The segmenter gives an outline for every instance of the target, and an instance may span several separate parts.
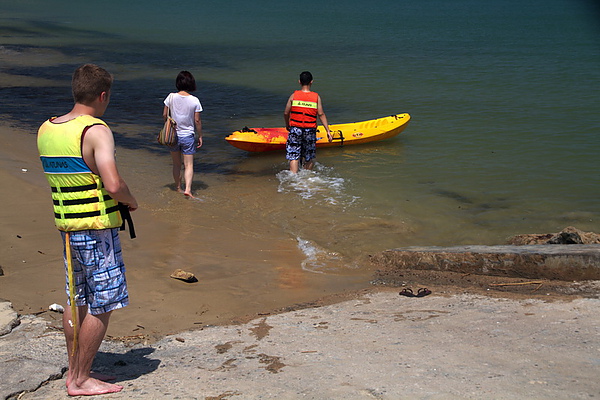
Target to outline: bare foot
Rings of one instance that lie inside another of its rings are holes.
[[[90,373],[90,377],[104,382],[116,380],[117,378],[116,376],[112,375],[107,375],[100,373],[91,371]],[[66,385],[67,387],[70,385],[71,379],[68,375],[66,381]]]
[[[185,196],[190,198],[195,199],[195,198],[192,194],[191,192],[184,192],[184,194]]]
[[[99,395],[103,394],[120,392],[124,387],[119,385],[103,382],[94,378],[90,378],[83,381],[79,386],[74,382],[71,383],[67,389],[67,393],[71,396],[84,396]]]

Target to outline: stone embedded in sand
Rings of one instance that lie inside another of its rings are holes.
[[[185,271],[181,269],[177,269],[169,276],[172,278],[181,280],[190,283],[196,282],[198,281],[194,274]]]

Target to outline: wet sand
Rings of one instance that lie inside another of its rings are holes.
[[[297,242],[268,225],[229,215],[214,202],[201,207],[169,189],[169,166],[166,154],[163,175],[156,178],[166,180],[158,199],[145,191],[145,187],[138,177],[119,162],[119,168],[140,203],[140,208],[133,215],[138,238],[131,240],[127,232],[121,233],[131,299],[130,306],[112,314],[108,335],[113,338],[136,336],[152,341],[165,335],[203,326],[237,321],[245,317],[298,306],[328,296],[342,295],[369,286],[369,270],[351,270],[325,274],[305,271],[301,266],[305,256],[298,248]],[[9,122],[0,127],[0,176],[2,211],[0,259],[4,275],[0,277],[0,298],[11,301],[19,314],[39,314],[58,324],[58,317],[45,311],[51,303],[66,304],[60,235],[53,224],[50,193],[39,162],[34,134],[18,129]],[[178,268],[194,273],[199,281],[191,284],[169,278],[170,274]],[[186,223],[186,215],[202,213],[202,227]],[[117,149],[119,161],[135,150]]]

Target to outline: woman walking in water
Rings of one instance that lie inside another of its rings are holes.
[[[194,170],[193,161],[195,152],[203,145],[202,134],[202,129],[200,113],[203,110],[199,99],[190,93],[196,90],[196,84],[195,79],[191,73],[187,71],[181,71],[176,78],[176,83],[177,93],[170,93],[164,101],[163,117],[166,122],[170,110],[171,116],[177,124],[176,129],[178,140],[177,144],[169,148],[171,153],[173,164],[173,175],[176,190],[193,199],[192,189],[192,185]],[[181,183],[181,166],[183,162],[184,168],[184,178],[185,188],[182,192]],[[196,146],[195,135],[198,134],[198,141]]]

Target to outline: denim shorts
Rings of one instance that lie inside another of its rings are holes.
[[[180,152],[185,155],[193,155],[198,151],[196,146],[197,142],[195,139],[195,135],[187,136],[178,136],[178,140],[176,145],[168,147],[171,152]]]
[[[98,230],[89,230],[70,232],[70,238],[72,265],[75,282],[76,306],[88,305],[90,314],[95,315],[101,314],[127,306],[129,302],[125,273],[125,267],[123,262],[118,228]],[[65,250],[64,256],[66,276],[66,292],[69,296],[69,286],[68,267]],[[66,232],[61,232],[64,244],[65,243]]]
[[[288,134],[288,138],[286,144],[286,160],[300,160],[305,159],[306,161],[310,161],[316,157],[316,128],[305,128],[291,127]]]

